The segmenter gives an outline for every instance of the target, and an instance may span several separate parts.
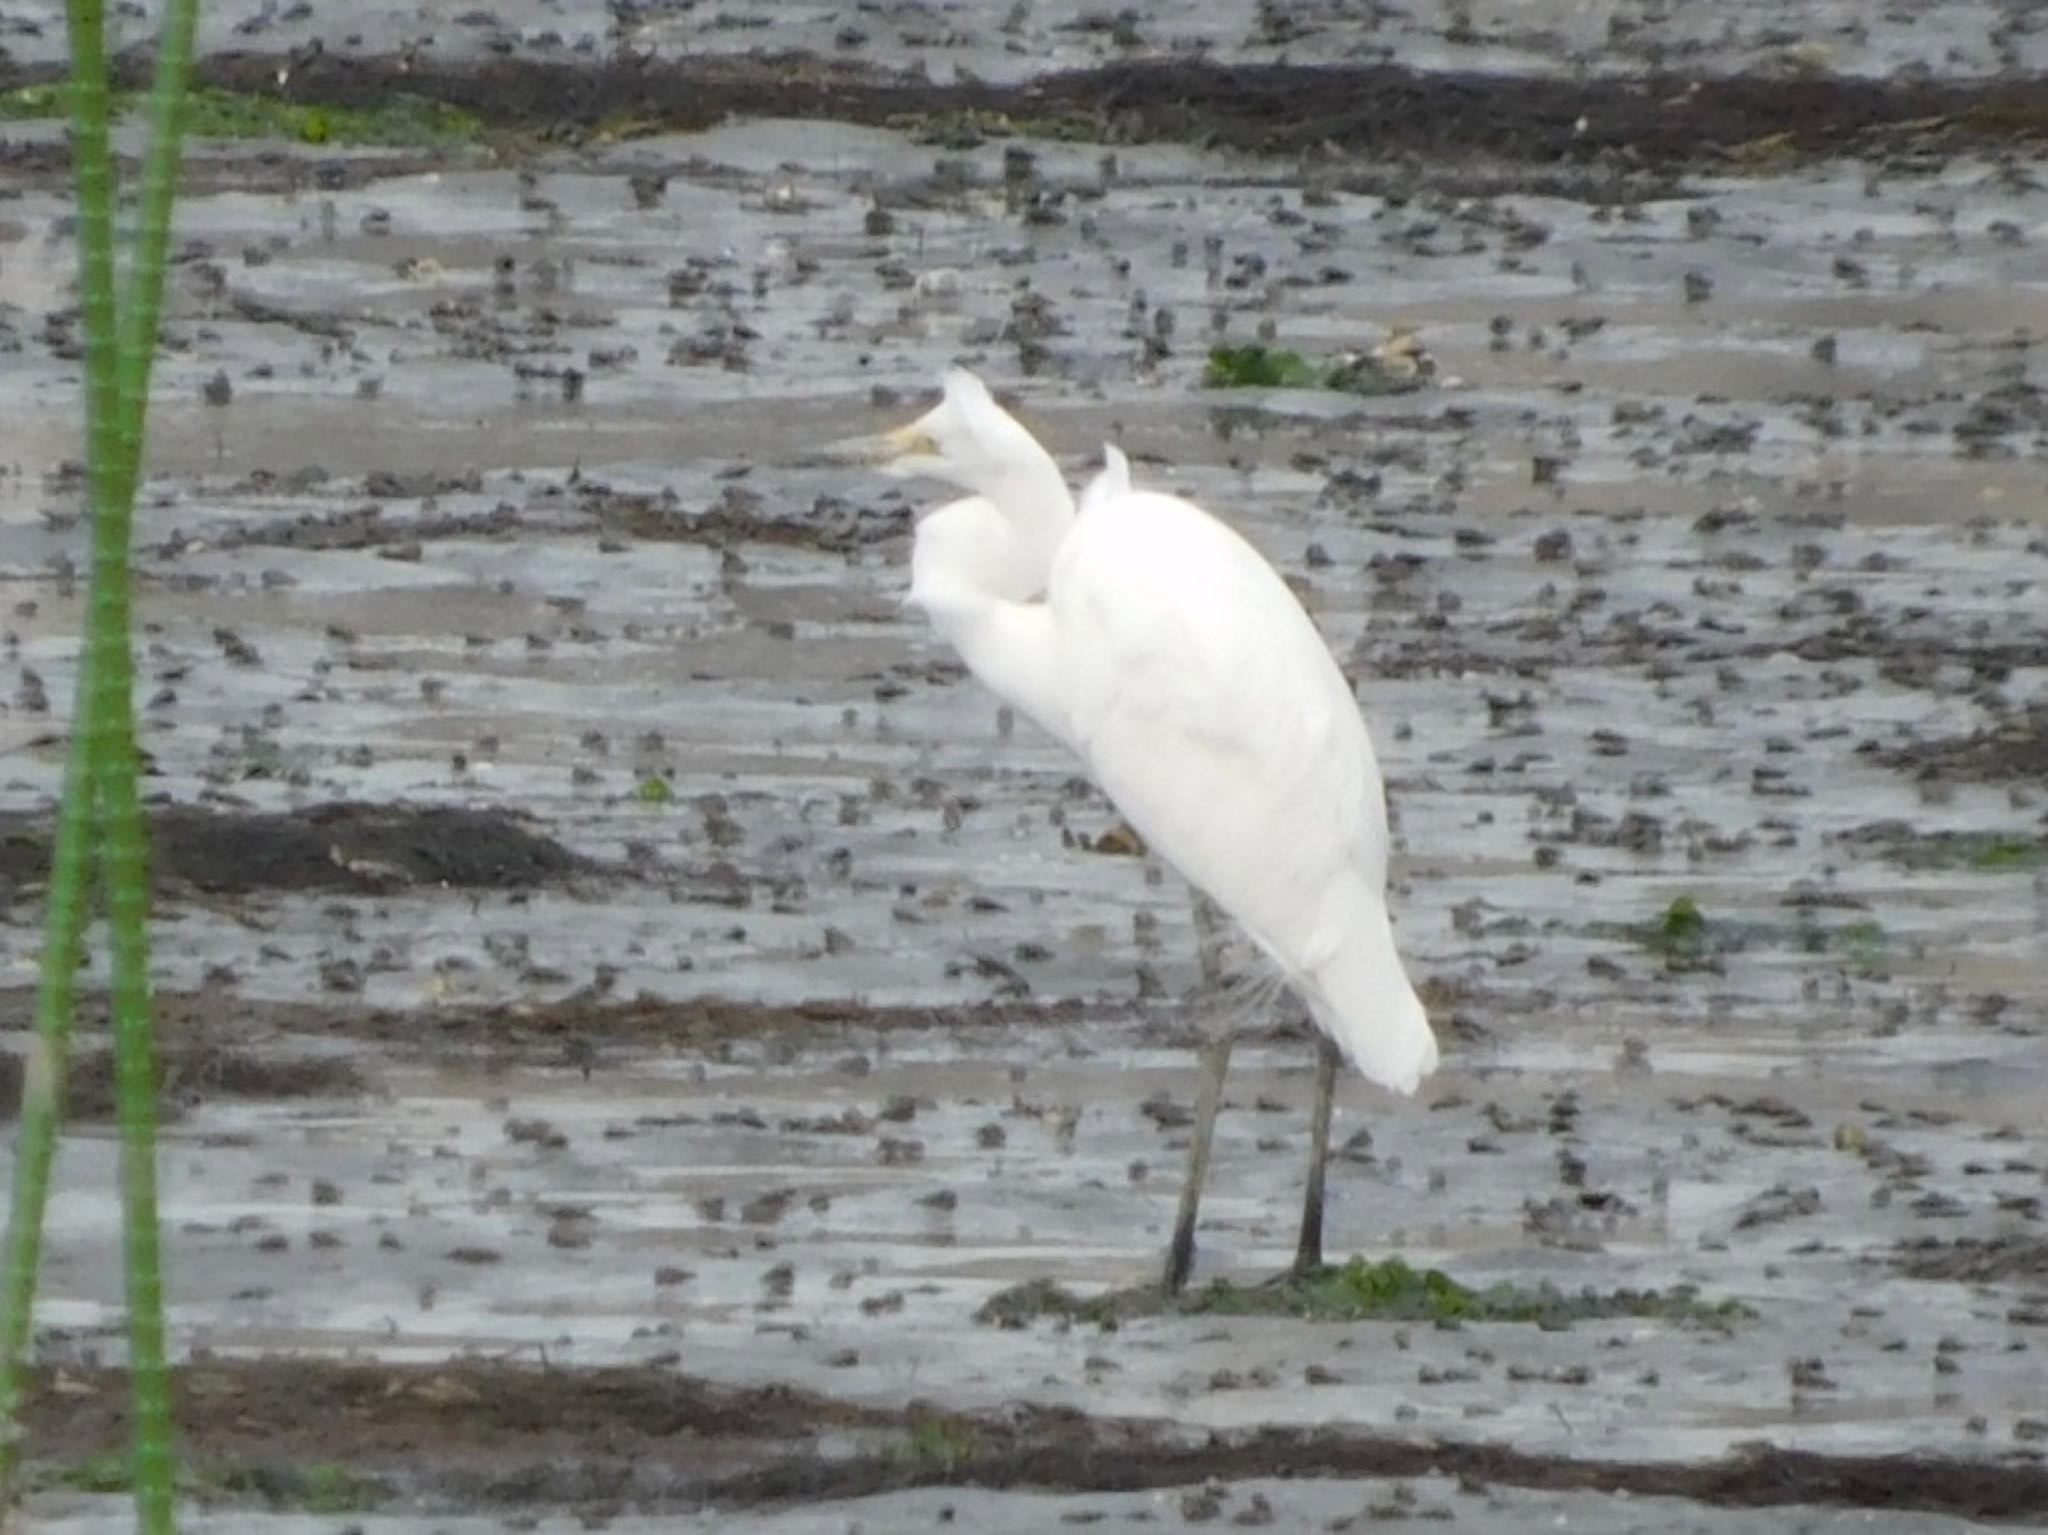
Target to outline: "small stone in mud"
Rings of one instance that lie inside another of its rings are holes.
[[[364,982],[363,968],[354,958],[343,958],[321,962],[318,971],[321,985],[328,991],[349,994],[361,992]]]
[[[765,1193],[745,1202],[741,1207],[740,1217],[743,1222],[749,1224],[772,1224],[778,1222],[796,1197],[796,1189],[785,1188]]]
[[[668,186],[668,177],[665,173],[653,171],[634,172],[627,178],[635,207],[641,210],[648,210],[660,205]]]
[[[1163,1131],[1184,1128],[1193,1123],[1193,1112],[1189,1107],[1176,1101],[1163,1089],[1140,1101],[1139,1111]]]
[[[223,626],[214,628],[213,639],[226,659],[232,664],[252,668],[261,666],[261,656],[255,646],[247,641],[234,629]]]
[[[547,1240],[549,1246],[564,1250],[580,1250],[590,1247],[593,1237],[594,1217],[586,1210],[559,1210],[548,1229]]]
[[[1808,1358],[1789,1361],[1787,1367],[1790,1382],[1795,1390],[1836,1390],[1836,1383],[1827,1373],[1824,1361],[1818,1358]]]
[[[517,1144],[534,1144],[546,1150],[557,1150],[568,1146],[568,1137],[551,1123],[543,1118],[513,1118],[505,1123],[504,1129],[507,1139]]]
[[[877,1146],[877,1159],[883,1166],[898,1167],[916,1164],[924,1159],[925,1151],[924,1143],[918,1140],[882,1137]]]
[[[1182,1495],[1180,1509],[1183,1520],[1188,1523],[1204,1523],[1214,1520],[1221,1514],[1229,1489],[1221,1483],[1211,1482],[1201,1488],[1188,1491]]]

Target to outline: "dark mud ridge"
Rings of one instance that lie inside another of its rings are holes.
[[[791,1046],[843,1043],[855,1035],[944,1030],[1070,1027],[1108,1012],[1076,1001],[880,1007],[849,1000],[818,999],[783,1005],[716,997],[611,997],[585,989],[555,999],[484,1005],[381,1008],[313,1001],[267,1002],[210,990],[155,992],[151,1007],[161,1036],[181,1043],[160,1047],[158,1064],[168,1102],[187,1107],[208,1099],[343,1097],[374,1090],[367,1078],[346,1060],[298,1048],[299,1042],[372,1041],[388,1054],[434,1056],[452,1047],[487,1046],[500,1064],[522,1059],[594,1069],[604,1064],[595,1047],[712,1049],[734,1041],[772,1038]],[[74,1051],[69,1071],[69,1113],[76,1119],[103,1119],[112,1115],[111,1055],[88,1044]],[[0,988],[0,1031],[30,1031],[37,999],[33,987]],[[79,997],[77,1030],[89,1039],[107,1031],[107,999],[95,990]],[[0,1054],[0,1121],[13,1116],[22,1083],[20,1058]]]
[[[344,1464],[360,1479],[359,1500],[510,1507],[598,1503],[654,1510],[860,1496],[923,1485],[1109,1493],[1254,1477],[1444,1477],[1527,1489],[1679,1496],[1720,1507],[1824,1506],[1919,1511],[1991,1520],[2032,1518],[2048,1505],[2048,1465],[1900,1457],[1842,1457],[1758,1448],[1706,1463],[1583,1461],[1473,1443],[1381,1434],[1364,1428],[1272,1429],[1201,1435],[1162,1423],[1031,1408],[965,1416],[915,1404],[899,1409],[858,1406],[786,1387],[719,1386],[663,1368],[564,1370],[481,1363],[405,1366],[293,1360],[192,1363],[175,1373],[181,1445],[202,1483],[289,1504],[310,1492],[308,1468]],[[117,1372],[86,1369],[40,1380],[31,1399],[32,1457],[54,1473],[122,1447],[127,1383]]]
[[[274,1059],[227,1046],[175,1044],[156,1050],[160,1117],[173,1121],[198,1102],[223,1098],[270,1101],[285,1099],[347,1097],[371,1090],[366,1077],[346,1061],[330,1057]],[[108,1049],[85,1049],[73,1051],[66,1066],[64,1110],[68,1119],[85,1122],[111,1121],[117,1112],[114,1054]],[[0,1124],[18,1117],[24,1074],[24,1057],[0,1054]]]
[[[2039,781],[2048,776],[2048,707],[2032,707],[1997,725],[1963,738],[1928,741],[1901,748],[1874,750],[1873,755],[1886,766],[1911,771],[1924,778],[1949,777],[1986,782]]]
[[[316,805],[288,813],[258,813],[163,804],[147,811],[152,867],[158,886],[227,895],[266,891],[384,892],[414,886],[472,889],[524,889],[566,877],[586,867],[578,857],[506,813],[451,807],[421,807],[340,802]],[[51,829],[48,815],[0,814],[0,896],[39,895],[49,869]]]
[[[394,57],[315,55],[282,70],[274,53],[219,54],[194,65],[197,83],[243,93],[341,105],[379,106],[404,95],[456,106],[491,124],[558,137],[626,121],[639,128],[700,129],[732,116],[815,118],[880,125],[979,116],[1028,132],[1107,142],[1189,141],[1263,153],[1319,152],[1327,148],[1384,156],[1484,155],[1518,163],[1599,163],[1670,169],[1852,151],[1864,155],[2048,140],[2048,82],[2033,79],[1900,83],[1859,78],[1719,76],[1567,81],[1368,67],[1153,60],[1043,76],[1022,85],[934,84],[921,73],[805,54],[696,57],[590,65],[509,59],[469,66]],[[120,70],[129,85],[147,78],[147,59],[131,54]],[[0,70],[0,89],[31,81],[39,72]]]

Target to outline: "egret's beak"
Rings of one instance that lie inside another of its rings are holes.
[[[798,457],[794,466],[806,468],[849,467],[885,468],[907,458],[936,456],[937,446],[921,420],[888,432],[844,438],[826,443]]]

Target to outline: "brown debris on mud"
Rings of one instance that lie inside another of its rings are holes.
[[[316,552],[355,551],[413,545],[444,539],[509,537],[518,533],[518,515],[508,506],[475,513],[434,513],[399,521],[378,506],[368,505],[328,514],[310,513],[221,531],[208,536],[208,546],[220,550],[259,546]],[[153,546],[149,552],[160,558],[181,553],[186,541],[181,535]]]
[[[1920,741],[1897,748],[1876,750],[1873,754],[1883,765],[1911,772],[1925,778],[1941,778],[1979,782],[2040,781],[2048,778],[2048,708],[2037,707],[1966,737]]]
[[[442,510],[432,502],[451,493],[481,493],[480,475],[399,475],[386,472],[368,476],[359,488],[368,501],[341,509],[236,523],[203,531],[180,530],[148,549],[157,558],[174,558],[197,546],[212,552],[260,547],[306,552],[400,550],[445,540],[510,540],[533,535],[542,517],[551,525],[650,542],[696,544],[722,549],[741,542],[845,554],[905,538],[914,519],[909,508],[865,505],[833,497],[819,497],[803,515],[780,515],[759,495],[728,485],[718,500],[697,510],[687,507],[674,495],[618,491],[592,480],[535,489],[525,509],[506,500],[478,510]],[[258,471],[237,492],[301,492],[327,484],[325,471],[309,468],[286,476]],[[395,509],[383,503],[409,500],[421,503],[416,509]]]
[[[1619,162],[1670,169],[1843,152],[1878,153],[1931,145],[1947,150],[2048,139],[2048,90],[2037,79],[1911,82],[1849,77],[1672,76],[1647,79],[1550,79],[1424,71],[1392,65],[1324,66],[1153,59],[1047,75],[1017,86],[975,81],[938,85],[919,72],[805,53],[629,59],[599,65],[507,58],[466,66],[405,57],[313,55],[280,72],[275,54],[217,54],[194,65],[195,81],[213,88],[343,106],[386,105],[399,94],[454,105],[493,125],[560,139],[621,122],[680,131],[701,130],[734,115],[824,119],[876,125],[964,115],[1106,142],[1186,141],[1266,154],[1366,149],[1377,156],[1486,156],[1526,164]],[[49,71],[0,69],[0,89],[40,81]],[[118,74],[129,87],[147,78],[147,60],[130,54]]]
[[[414,1499],[527,1508],[606,1497],[658,1508],[761,1505],[795,1497],[856,1497],[923,1485],[1105,1493],[1265,1476],[1416,1477],[1435,1474],[1528,1489],[1687,1497],[1709,1506],[1751,1508],[1809,1505],[1918,1511],[1992,1520],[2025,1517],[2048,1503],[2048,1467],[2033,1464],[1814,1454],[1761,1447],[1703,1463],[1574,1460],[1480,1444],[1328,1428],[1279,1428],[1198,1437],[1169,1424],[1039,1409],[957,1415],[917,1403],[898,1408],[857,1405],[785,1386],[729,1387],[661,1368],[558,1369],[474,1361],[399,1366],[293,1359],[194,1363],[173,1372],[183,1448],[224,1485],[250,1485],[229,1469],[263,1464],[287,1487],[280,1463],[348,1458],[350,1473]],[[54,1469],[117,1452],[126,1439],[127,1381],[115,1370],[67,1369],[38,1377],[28,1407],[32,1459]]]
[[[190,805],[157,806],[148,812],[153,870],[159,889],[182,887],[216,895],[238,895],[261,891],[322,891],[378,893],[420,885],[470,889],[519,889],[566,878],[588,867],[584,860],[506,813],[491,810],[336,802],[285,813],[204,810]],[[49,867],[51,826],[46,815],[0,815],[0,887],[16,898],[39,893]]]
[[[367,1007],[308,1002],[277,1003],[242,997],[225,1000],[204,990],[158,992],[151,1000],[159,1036],[169,1041],[163,1063],[168,1092],[194,1096],[311,1096],[364,1091],[364,1078],[345,1062],[277,1054],[277,1042],[295,1037],[361,1041],[429,1051],[486,1044],[502,1055],[532,1050],[543,1060],[559,1062],[563,1045],[704,1049],[741,1040],[772,1038],[796,1045],[850,1041],[858,1031],[874,1034],[935,1030],[1071,1027],[1104,1010],[1076,1001],[1040,1005],[992,1002],[952,1007],[874,1006],[851,999],[823,999],[780,1005],[709,996],[675,999],[648,996],[613,998],[578,992],[550,1001],[412,1008]],[[80,1052],[73,1060],[73,1115],[95,1119],[110,1111],[111,1082],[96,1085],[94,1058]],[[32,987],[0,988],[0,1030],[29,1030],[36,999]],[[80,996],[78,1029],[83,1033],[104,1030],[108,1011],[103,993]],[[0,1056],[0,1114],[9,1113],[18,1093],[19,1065]]]
[[[787,1006],[710,996],[676,1000],[650,996],[616,1000],[574,996],[557,1001],[454,1009],[383,1011],[355,1015],[335,1025],[340,1032],[400,1042],[436,1038],[444,1044],[464,1039],[512,1045],[574,1040],[586,1043],[704,1047],[734,1040],[772,1036],[806,1042],[844,1038],[853,1030],[892,1032],[948,1028],[1077,1023],[1088,1011],[1078,1001],[1042,1006],[994,1003],[957,1007],[875,1007],[852,1000],[819,999]]]
[[[1982,1240],[1965,1238],[1953,1242],[1930,1238],[1902,1247],[1897,1254],[1898,1271],[1917,1279],[1986,1285],[2016,1281],[2048,1282],[2048,1238],[2010,1234]]]
[[[175,1044],[158,1047],[159,1113],[170,1119],[199,1103],[224,1098],[266,1101],[349,1096],[368,1091],[368,1081],[358,1069],[343,1059],[299,1057],[272,1059],[242,1049],[211,1044]],[[65,1113],[70,1120],[102,1123],[116,1116],[115,1060],[110,1049],[74,1050],[66,1070]],[[23,1083],[23,1057],[0,1054],[0,1122],[12,1121],[18,1114]]]
[[[915,517],[907,508],[871,508],[833,498],[820,498],[806,518],[766,514],[757,496],[728,487],[724,499],[698,512],[685,509],[668,496],[615,492],[598,483],[578,486],[578,507],[605,531],[647,541],[706,544],[719,548],[743,541],[843,554],[905,537]]]

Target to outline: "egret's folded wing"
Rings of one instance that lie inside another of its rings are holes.
[[[1241,537],[1178,498],[1138,492],[1087,508],[1055,568],[1052,601],[1060,633],[1073,739],[1101,787],[1151,846],[1234,916],[1290,971],[1312,970],[1348,938],[1369,910],[1383,921],[1386,833],[1383,789],[1367,733],[1350,689],[1320,635],[1276,572]]]

